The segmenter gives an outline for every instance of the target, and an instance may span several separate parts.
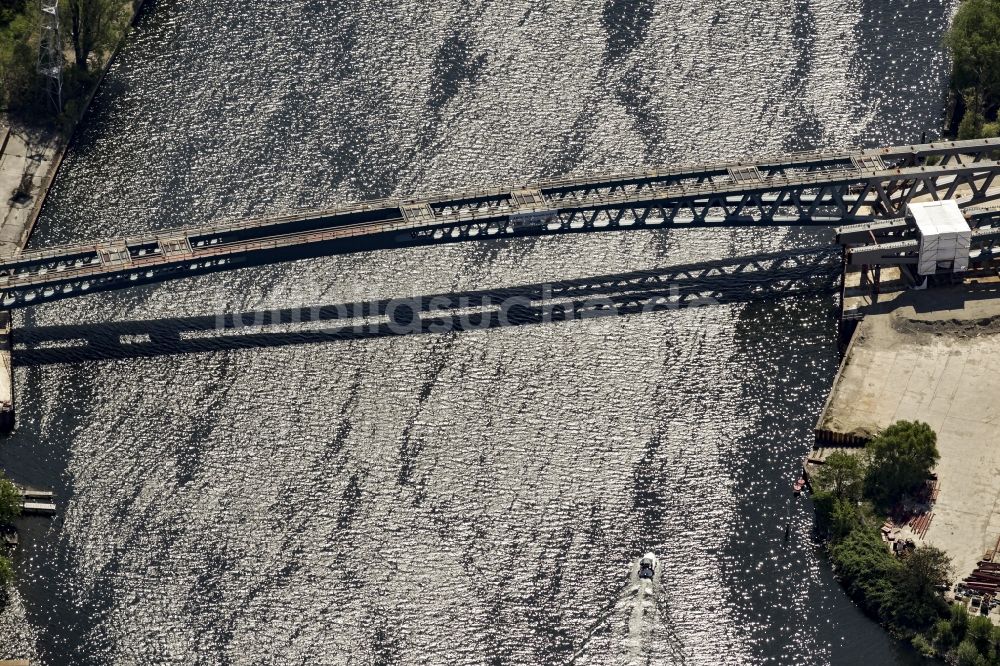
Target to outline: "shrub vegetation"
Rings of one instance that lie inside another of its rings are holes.
[[[939,458],[935,434],[926,423],[900,421],[876,436],[858,455],[841,452],[832,453],[812,479],[817,531],[827,540],[829,554],[837,574],[849,595],[864,611],[887,626],[894,635],[907,640],[922,654],[945,656],[959,664],[1000,664],[1000,628],[994,629],[988,618],[970,618],[963,606],[949,607],[941,593],[952,576],[951,563],[945,552],[930,546],[921,547],[899,559],[889,551],[879,532],[886,510],[921,488]]]
[[[0,472],[0,526],[8,523],[21,514],[21,496],[14,484]],[[0,608],[4,605],[6,597],[5,591],[13,578],[13,568],[11,559],[0,549]]]
[[[21,495],[16,486],[0,472],[0,524],[10,523],[15,518],[21,514]]]
[[[945,40],[953,59],[951,86],[961,105],[957,134],[957,138],[962,139],[1000,137],[1000,123],[997,119],[997,111],[1000,104],[1000,0],[963,0]]]
[[[130,0],[60,0],[61,34],[65,49],[72,53],[63,74],[64,121],[72,119],[81,107],[81,101],[89,92],[96,79],[94,63],[101,64],[127,29]],[[43,93],[43,82],[36,71],[40,41],[41,15],[38,0],[0,0],[0,108],[32,118],[45,117],[48,110]]]

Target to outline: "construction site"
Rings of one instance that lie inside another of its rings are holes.
[[[952,560],[955,582],[948,596],[1000,624],[1000,604],[996,599],[1000,577],[1000,445],[1000,282],[991,252],[970,242],[974,234],[958,206],[949,201],[912,203],[908,217],[916,238],[907,241],[917,251],[904,259],[895,253],[901,241],[877,242],[877,229],[841,228],[839,238],[845,249],[845,271],[841,318],[843,361],[815,429],[815,444],[804,465],[806,474],[814,473],[835,450],[862,454],[866,443],[896,421],[923,421],[935,431],[940,459],[923,489],[895,510],[880,528],[885,546],[898,555],[925,544],[941,548]],[[851,241],[867,236],[862,257],[851,262],[855,246]]]

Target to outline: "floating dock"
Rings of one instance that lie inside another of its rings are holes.
[[[28,515],[54,515],[56,512],[56,505],[50,502],[28,501],[24,501],[22,505],[22,513]]]
[[[39,489],[26,486],[17,486],[22,498],[22,512],[27,515],[55,515],[57,508],[54,502],[54,493],[49,490]]]

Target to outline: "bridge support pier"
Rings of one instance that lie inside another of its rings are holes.
[[[10,310],[0,310],[0,434],[8,434],[13,431],[15,423],[15,415],[13,403],[14,387],[14,382],[12,360],[12,335],[11,314]]]
[[[848,266],[848,258],[847,247],[842,247],[842,259],[840,281],[837,329],[837,336],[838,348],[841,354],[843,354],[852,336],[857,322],[845,322],[846,290],[846,281]]]

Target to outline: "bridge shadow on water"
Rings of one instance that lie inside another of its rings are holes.
[[[212,351],[272,347],[428,333],[456,332],[592,318],[628,315],[832,291],[838,287],[841,266],[839,248],[826,246],[688,264],[649,271],[638,271],[548,283],[527,284],[509,288],[437,294],[378,300],[186,317],[22,328],[14,331],[15,364],[27,366],[146,357]]]

